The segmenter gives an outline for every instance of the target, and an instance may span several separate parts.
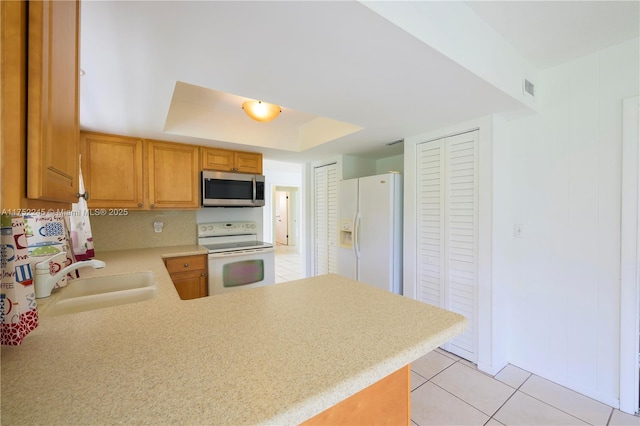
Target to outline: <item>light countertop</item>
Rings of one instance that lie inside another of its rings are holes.
[[[180,300],[162,261],[162,257],[207,253],[205,249],[195,245],[97,253],[97,258],[106,261],[107,267],[100,270],[82,269],[82,277],[152,271],[157,281],[158,295],[154,300],[61,316],[47,316],[46,303],[40,303],[40,325],[17,347],[2,347],[2,424],[165,424],[169,423],[231,425],[246,424],[297,424],[374,383],[461,333],[468,322],[461,316],[333,274],[192,300]]]

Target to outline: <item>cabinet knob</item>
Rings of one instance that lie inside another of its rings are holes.
[[[90,200],[89,199],[89,193],[90,192],[86,191],[83,193],[78,193],[77,195],[78,199],[82,198],[86,201]]]
[[[155,204],[151,204],[150,207],[153,208],[155,207]]]
[[[185,268],[189,267],[189,265],[190,264],[186,263],[184,265]]]
[[[200,276],[204,277],[206,275],[203,271],[200,275]]]
[[[141,207],[144,205],[142,203],[137,203],[139,204],[136,206]]]

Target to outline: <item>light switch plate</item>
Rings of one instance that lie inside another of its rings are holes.
[[[515,224],[514,227],[514,231],[513,233],[515,238],[523,238],[524,230],[524,225],[522,224]]]

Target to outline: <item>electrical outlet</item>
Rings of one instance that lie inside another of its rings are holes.
[[[515,238],[523,238],[524,230],[524,225],[522,224],[515,224],[514,227],[514,231],[513,233]]]

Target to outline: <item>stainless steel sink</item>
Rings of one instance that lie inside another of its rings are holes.
[[[45,315],[61,315],[104,308],[153,299],[157,296],[157,288],[153,274],[149,272],[137,272],[135,273],[105,276],[74,280],[65,287],[59,290],[60,293],[54,303],[45,311]]]

